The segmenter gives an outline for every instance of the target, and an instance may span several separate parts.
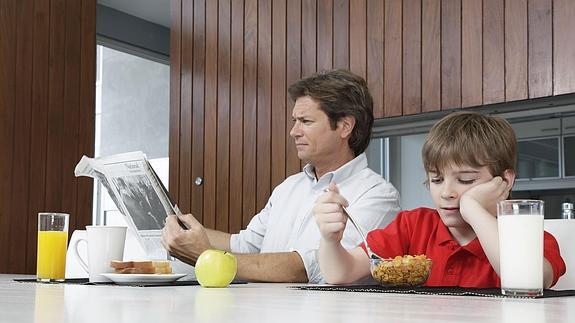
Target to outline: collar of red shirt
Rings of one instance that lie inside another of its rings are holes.
[[[486,258],[486,256],[477,237],[470,242],[464,246],[460,246],[458,242],[455,240],[453,238],[447,227],[443,223],[440,218],[438,222],[437,235],[437,244],[440,246],[450,248],[454,251],[458,249],[463,249],[471,253],[477,257],[481,259]],[[436,215],[439,217],[439,214]]]

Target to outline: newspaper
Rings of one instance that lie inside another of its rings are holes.
[[[90,158],[84,155],[75,167],[75,176],[88,176],[99,180],[106,189],[120,212],[125,216],[128,226],[135,232],[140,243],[150,259],[171,259],[161,244],[161,232],[167,216],[180,213],[177,207],[171,202],[168,192],[151,166],[144,153],[139,151],[96,158]]]

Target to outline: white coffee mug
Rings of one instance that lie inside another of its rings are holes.
[[[126,227],[116,226],[86,226],[87,235],[87,239],[79,239],[74,242],[74,251],[79,263],[89,275],[89,282],[108,282],[112,281],[100,274],[113,272],[113,268],[110,267],[110,262],[113,260],[123,261],[123,257],[126,235]],[[83,240],[88,246],[88,266],[78,251],[78,245]]]

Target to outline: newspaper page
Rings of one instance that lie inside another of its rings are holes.
[[[75,176],[88,176],[99,180],[106,189],[121,213],[126,217],[126,221],[130,227],[136,234],[140,243],[150,259],[171,259],[161,244],[161,231],[168,215],[177,214],[177,209],[171,201],[166,189],[142,152],[132,152],[97,158],[82,157],[75,169]]]

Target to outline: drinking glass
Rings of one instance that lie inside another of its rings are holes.
[[[37,256],[37,280],[46,282],[53,281],[65,281],[66,253],[68,236],[69,214],[63,213],[38,213],[38,233]]]
[[[497,210],[500,256],[500,267],[501,291],[503,295],[522,297],[535,297],[543,294],[543,270],[544,202],[539,200],[506,200],[498,203]]]

